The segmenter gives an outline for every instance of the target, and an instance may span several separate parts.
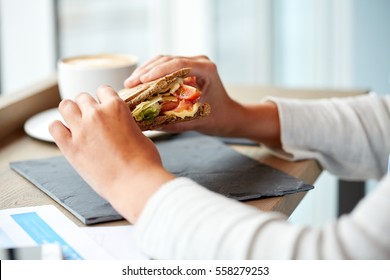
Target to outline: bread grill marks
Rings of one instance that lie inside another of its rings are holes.
[[[132,110],[139,104],[150,97],[157,93],[161,93],[167,91],[170,85],[175,82],[179,78],[184,78],[190,73],[191,69],[189,68],[184,68],[166,76],[153,81],[147,83],[141,84],[135,87],[127,89],[124,89],[119,92],[119,96],[126,102],[131,110]]]
[[[145,121],[140,122],[136,122],[142,131],[156,129],[166,125],[180,121],[180,122],[187,121],[199,118],[205,116],[209,115],[211,111],[211,108],[209,104],[206,103],[201,105],[196,113],[191,117],[186,117],[183,119],[179,117],[171,115],[165,115],[157,116],[151,124]]]

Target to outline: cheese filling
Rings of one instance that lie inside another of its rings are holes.
[[[199,103],[196,103],[192,106],[191,110],[185,110],[177,112],[173,110],[164,112],[165,115],[171,115],[179,117],[183,119],[186,117],[193,117],[195,115],[199,108]]]

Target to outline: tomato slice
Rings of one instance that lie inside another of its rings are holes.
[[[177,91],[175,91],[174,95],[178,98],[182,100],[194,101],[198,99],[199,98],[201,94],[199,90],[194,87],[186,85],[181,85]]]
[[[185,85],[191,86],[197,88],[198,88],[197,83],[197,81],[196,76],[190,76],[183,79],[184,86]]]
[[[178,107],[179,103],[179,101],[165,101],[161,104],[161,108],[160,113],[164,113],[163,112],[172,110]]]
[[[185,110],[189,111],[192,110],[194,103],[190,101],[186,100],[181,100],[178,105],[174,110],[174,111],[179,112],[185,111]]]

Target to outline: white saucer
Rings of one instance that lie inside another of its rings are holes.
[[[59,120],[64,121],[59,113],[57,108],[53,108],[39,113],[33,116],[26,121],[24,125],[24,129],[27,134],[32,137],[41,140],[49,142],[54,142],[54,141],[48,130],[49,124],[55,120]]]
[[[33,116],[26,121],[24,125],[24,129],[27,134],[32,137],[43,141],[50,142],[54,142],[54,141],[48,130],[49,124],[55,120],[59,120],[63,122],[63,120],[57,108],[53,108],[48,110],[41,112]],[[167,134],[166,132],[160,131],[143,131],[144,135],[150,138],[152,138]]]

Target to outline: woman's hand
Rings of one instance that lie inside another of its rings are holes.
[[[216,65],[205,56],[186,57],[164,56],[159,56],[147,62],[142,66],[134,71],[134,73],[123,83],[127,87],[133,87],[140,83],[144,83],[164,76],[182,68],[192,68],[190,75],[195,75],[202,94],[200,101],[209,103],[211,107],[211,113],[209,117],[187,122],[180,123],[162,128],[172,132],[177,132],[187,130],[197,130],[203,133],[211,135],[227,136],[231,136],[235,133],[236,125],[240,125],[237,120],[243,110],[243,106],[231,99],[226,92],[218,74]]]
[[[67,126],[59,121],[55,121],[50,125],[49,130],[59,148],[70,163],[96,192],[109,201],[117,211],[131,222],[135,222],[149,197],[164,183],[170,180],[174,177],[162,167],[161,159],[155,146],[148,138],[144,136],[134,121],[128,108],[112,88],[105,86],[98,89],[97,94],[99,102],[86,93],[82,93],[76,97],[74,101],[64,99],[59,106],[59,110]]]
[[[209,103],[211,107],[211,112],[210,116],[196,120],[174,124],[163,128],[165,130],[173,132],[179,132],[187,130],[195,130],[210,135],[233,137],[241,137],[255,140],[276,148],[281,148],[280,135],[280,128],[278,111],[276,105],[270,102],[248,105],[240,104],[229,97],[223,85],[218,73],[216,65],[205,56],[184,57],[170,56],[159,56],[147,62],[135,71],[123,84],[127,87],[133,87],[140,83],[144,83],[159,78],[182,68],[192,68],[191,75],[196,76],[198,84],[202,92],[201,101]]]

